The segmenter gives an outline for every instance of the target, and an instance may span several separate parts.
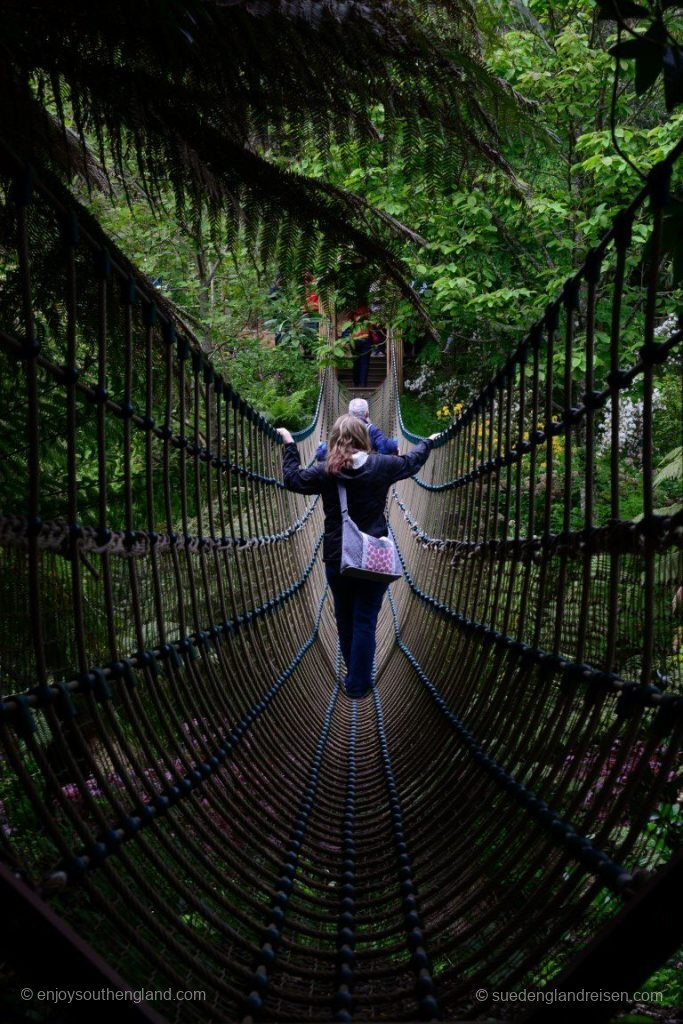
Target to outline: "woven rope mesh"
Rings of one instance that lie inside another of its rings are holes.
[[[652,399],[661,367],[680,353],[680,322],[664,339],[656,335],[667,265],[657,257],[638,295],[645,347],[635,368],[618,363],[624,267],[640,255],[629,241],[600,247],[606,270],[577,276],[482,395],[441,438],[422,472],[391,491],[387,511],[406,571],[386,598],[379,618],[375,690],[366,702],[351,704],[342,692],[334,617],[322,567],[322,501],[285,491],[275,433],[210,367],[193,337],[162,308],[155,293],[55,183],[33,182],[4,155],[0,249],[7,269],[0,306],[0,367],[5,380],[0,538],[0,855],[135,988],[201,990],[206,997],[157,1005],[169,1021],[471,1018],[490,1012],[473,998],[477,988],[544,984],[630,898],[642,874],[664,864],[670,847],[651,841],[650,816],[657,807],[674,805],[681,786],[681,672],[670,566],[681,547],[682,517],[653,514],[652,457],[661,415]],[[616,487],[609,522],[593,521],[595,431],[635,392],[645,397],[641,521],[623,520]],[[350,397],[327,371],[312,424],[298,439],[307,464]],[[402,351],[397,340],[387,381],[371,398],[372,420],[410,444],[397,403]],[[612,367],[594,365],[594,331],[612,333]],[[580,392],[570,377],[574,353],[586,357],[585,388]],[[631,215],[657,221],[642,195]]]

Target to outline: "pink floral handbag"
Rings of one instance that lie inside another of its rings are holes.
[[[344,575],[387,582],[403,577],[402,568],[394,541],[389,537],[376,538],[362,532],[349,515],[345,486],[338,484],[342,521],[342,548],[340,573]]]

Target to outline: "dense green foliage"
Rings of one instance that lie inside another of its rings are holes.
[[[413,247],[404,254],[416,281],[427,284],[424,301],[444,340],[451,334],[458,352],[456,372],[466,397],[501,361],[611,222],[611,216],[630,201],[641,182],[637,171],[646,172],[682,136],[683,110],[666,115],[660,84],[640,98],[635,97],[634,67],[624,64],[614,110],[617,140],[637,170],[616,153],[610,134],[614,60],[607,48],[615,41],[614,23],[599,20],[594,0],[578,0],[570,5],[544,0],[534,0],[528,8],[511,0],[479,3],[480,20],[487,41],[485,51],[490,67],[536,105],[534,134],[508,136],[501,149],[517,175],[515,181],[490,168],[481,168],[473,175],[453,176],[440,188],[427,178],[431,163],[444,159],[442,144],[428,133],[414,139],[411,154],[385,162],[379,144],[365,162],[341,150],[324,166],[338,184],[361,191],[374,204],[412,225],[428,242],[420,251]],[[410,337],[422,331],[408,304],[401,302],[395,316]],[[321,173],[322,160],[314,153],[301,164],[306,173]],[[644,239],[647,228],[636,228],[636,241]],[[374,113],[381,130],[382,111]],[[426,354],[436,359],[435,346]]]
[[[108,196],[93,195],[88,202],[100,221],[161,293],[170,299],[220,371],[245,398],[271,420],[286,423],[292,430],[300,429],[309,421],[318,390],[319,378],[317,362],[299,358],[308,339],[299,326],[304,296],[304,285],[284,282],[273,299],[267,294],[277,274],[273,267],[258,265],[242,240],[236,240],[230,245],[213,238],[205,217],[197,216],[192,223],[177,218],[170,192],[162,210],[152,211],[140,192],[127,203],[120,200],[113,206]],[[277,333],[284,335],[277,349],[272,344]],[[83,201],[88,201],[88,194],[81,188]],[[321,348],[325,340],[321,332]]]
[[[328,177],[303,175],[291,159],[310,150],[323,154],[339,146],[362,152],[379,138],[369,110],[379,104],[384,112],[381,145],[387,159],[410,150],[413,136],[423,133],[440,140],[453,160],[482,161],[506,167],[499,145],[499,126],[520,120],[518,97],[483,62],[473,0],[372,0],[365,2],[290,0],[230,0],[192,0],[170,5],[164,0],[133,0],[102,8],[74,0],[66,5],[5,3],[0,110],[4,134],[13,149],[37,165],[48,164],[111,188],[113,178],[125,179],[134,163],[139,187],[153,204],[171,192],[179,218],[207,218],[215,235],[233,242],[239,232],[265,264],[273,257],[295,277],[316,262],[331,268],[341,254],[361,254],[366,261],[381,266],[397,288],[420,307],[406,280],[396,241],[413,233],[382,209],[372,207],[359,192],[342,189]]]
[[[638,97],[634,62],[623,62],[614,104],[613,97],[615,22],[600,19],[594,0],[578,0],[570,6],[547,0],[534,0],[528,8],[514,0],[481,1],[477,7],[484,56],[491,71],[534,104],[533,131],[501,134],[500,151],[514,175],[466,159],[451,140],[424,121],[419,132],[411,120],[392,124],[392,146],[386,145],[386,109],[379,103],[369,109],[378,140],[350,138],[321,149],[312,136],[293,139],[291,129],[267,153],[280,165],[360,195],[379,210],[416,230],[426,244],[405,241],[401,255],[441,336],[440,344],[429,340],[420,353],[420,366],[407,374],[424,382],[413,394],[423,403],[417,421],[406,406],[407,425],[422,432],[443,426],[454,406],[467,400],[485,381],[640,185],[639,177],[670,149],[683,130],[683,111],[666,114],[661,81]],[[251,260],[243,244],[214,240],[206,217],[177,225],[170,189],[165,212],[153,219],[141,190],[132,200],[132,214],[119,203],[114,213],[100,200],[97,212],[153,278],[163,277],[162,288],[190,314],[222,368],[260,409],[287,419],[288,410],[274,404],[276,392],[259,385],[282,378],[284,395],[306,389],[307,400],[316,385],[310,364],[294,370],[295,360],[283,360],[245,341],[285,321],[296,326],[305,290],[300,277],[290,278],[277,305],[268,299],[267,290],[277,271],[276,263]],[[346,311],[367,296],[368,286],[375,280],[386,316],[402,330],[410,347],[423,341],[426,332],[409,301],[398,301],[393,287],[365,262],[316,263],[313,255],[309,269],[322,275],[330,300]],[[629,361],[640,339],[638,319],[622,335],[624,362]],[[607,359],[607,335],[598,332],[596,362],[598,372]],[[661,311],[663,317],[677,311],[681,293],[673,291]],[[659,450],[664,455],[678,440],[665,430]],[[323,361],[336,357],[329,344],[321,341],[319,355]],[[613,117],[616,142],[634,166],[616,152],[609,127]],[[648,227],[636,224],[636,246],[646,239]],[[675,404],[674,377],[663,386]],[[640,285],[636,255],[632,263],[635,289]],[[290,353],[299,351],[299,336],[290,337]],[[294,408],[290,425],[300,425],[301,414]],[[576,375],[579,381],[583,367],[577,356]]]

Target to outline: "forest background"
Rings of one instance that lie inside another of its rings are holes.
[[[530,0],[476,0],[481,49],[488,68],[524,98],[525,131],[500,129],[498,163],[474,160],[471,149],[454,145],[428,122],[407,121],[403,130],[413,134],[387,156],[382,143],[383,111],[380,105],[370,110],[378,141],[347,141],[322,150],[315,138],[290,140],[281,131],[271,149],[265,137],[262,152],[281,166],[354,192],[423,238],[423,245],[409,239],[393,245],[435,325],[439,340],[430,335],[411,302],[397,296],[372,266],[350,260],[333,273],[313,259],[307,270],[327,283],[328,299],[344,312],[366,301],[370,286],[386,321],[402,333],[408,357],[402,412],[407,428],[425,435],[446,426],[489,379],[643,182],[642,177],[683,135],[683,107],[667,112],[662,81],[638,71],[638,62],[622,60],[615,85],[616,25],[593,0]],[[179,217],[170,184],[164,201],[152,211],[131,157],[129,175],[112,196],[82,190],[81,196],[129,256],[181,310],[224,377],[269,420],[297,430],[307,424],[315,404],[319,366],[345,362],[345,344],[322,333],[313,345],[316,360],[302,359],[301,319],[306,287],[300,274],[256,257],[247,238],[217,236],[205,214]],[[659,380],[655,448],[660,470],[659,505],[670,510],[681,477],[681,367],[674,363]],[[639,515],[638,465],[642,410],[636,396],[624,411],[621,429],[623,510],[626,517]],[[598,513],[601,505],[601,475],[607,500],[609,426],[605,423],[597,438]],[[625,325],[621,341],[625,366],[642,341],[637,314]],[[597,330],[595,364],[597,372],[608,364],[608,333]],[[680,290],[674,280],[661,331],[680,313]],[[648,226],[635,223],[634,245],[646,242]],[[575,375],[580,382],[582,353],[576,352]],[[284,269],[282,285],[272,297],[272,284]],[[275,333],[283,335],[278,348],[271,344]]]
[[[385,160],[381,143],[337,146],[322,154],[313,142],[288,163],[293,169],[351,190],[423,236],[424,246],[404,241],[400,253],[440,335],[440,343],[431,337],[406,299],[388,304],[391,324],[401,329],[409,353],[419,350],[402,404],[407,426],[423,434],[443,426],[488,379],[641,184],[639,176],[665,155],[683,133],[683,109],[667,115],[661,82],[638,97],[633,61],[624,61],[613,101],[615,24],[601,17],[594,0],[530,0],[477,0],[477,14],[487,66],[535,105],[529,117],[535,129],[527,135],[501,133],[499,150],[515,176],[491,165],[473,169],[432,131],[414,135],[401,155]],[[152,213],[131,161],[128,196],[83,196],[106,228],[155,285],[183,310],[221,371],[268,418],[296,428],[306,423],[315,404],[318,365],[341,360],[342,348],[322,337],[316,347],[317,365],[299,358],[302,337],[298,329],[305,289],[302,280],[285,280],[275,302],[267,295],[281,268],[256,261],[243,241],[216,239],[205,217],[179,221],[170,188],[165,205]],[[330,297],[345,310],[364,300],[377,270],[349,265],[341,269]],[[262,344],[283,326],[291,331],[277,350]],[[597,336],[596,366],[606,359],[607,336]],[[275,159],[287,166],[287,146],[280,140]],[[381,137],[383,114],[379,106],[370,113]],[[609,125],[613,116],[616,142],[630,163],[616,151]],[[635,242],[645,241],[646,228],[636,225]]]

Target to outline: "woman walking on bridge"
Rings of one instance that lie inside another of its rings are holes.
[[[342,518],[338,484],[342,483],[347,492],[349,515],[361,531],[377,538],[389,535],[384,513],[388,491],[392,484],[415,474],[428,458],[436,434],[417,444],[407,455],[397,456],[371,454],[371,444],[366,424],[354,415],[345,415],[336,420],[330,436],[326,460],[306,468],[301,467],[298,449],[289,431],[280,427],[278,432],[285,443],[283,451],[283,477],[286,488],[301,494],[322,494],[325,517],[323,552],[327,578],[333,597],[340,644],[346,666],[345,691],[350,698],[359,699],[371,689],[377,619],[388,582],[350,577],[340,573],[342,549]]]

